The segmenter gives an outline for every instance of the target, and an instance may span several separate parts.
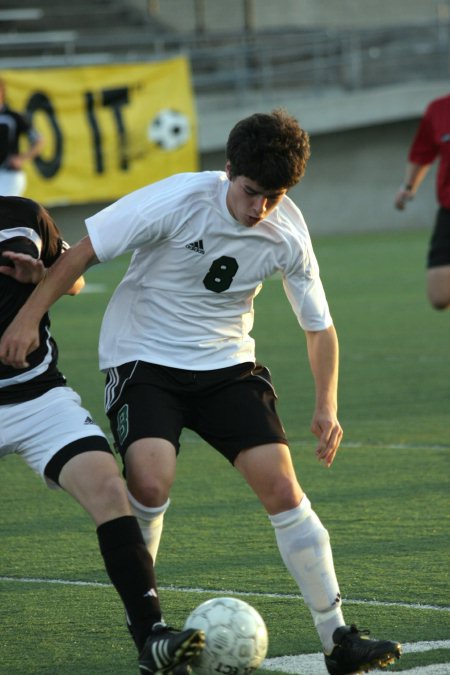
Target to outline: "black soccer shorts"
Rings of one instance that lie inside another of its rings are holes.
[[[286,434],[276,411],[276,393],[273,387],[269,370],[260,364],[246,363],[226,368],[207,371],[190,371],[137,361],[108,370],[105,391],[106,412],[109,418],[116,445],[123,458],[129,445],[140,438],[164,438],[172,443],[178,454],[180,447],[180,436],[183,428],[191,429],[233,463],[241,450],[269,443],[287,443]]]
[[[437,212],[436,221],[430,241],[427,260],[427,269],[442,266],[450,265],[450,210],[441,207]]]

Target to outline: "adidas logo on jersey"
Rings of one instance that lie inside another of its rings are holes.
[[[84,425],[91,425],[95,424],[93,420],[90,416],[87,416],[84,422]]]
[[[187,246],[186,244],[186,248],[198,253],[204,254],[205,250],[203,246],[203,240],[199,240],[188,244]]]

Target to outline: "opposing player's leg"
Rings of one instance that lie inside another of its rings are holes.
[[[115,518],[132,515],[131,508],[127,497],[126,488],[115,459],[112,453],[97,449],[96,437],[86,437],[84,441],[85,447],[90,449],[74,456],[62,466],[58,476],[58,484],[67,492],[76,499],[92,518],[97,527]],[[47,469],[46,475],[56,477],[55,474],[49,474]]]
[[[91,451],[75,456],[64,465],[58,477],[59,484],[73,496],[90,514],[98,525],[97,532],[100,547],[108,574],[124,604],[132,635],[139,652],[139,666],[142,673],[158,673],[171,672],[189,662],[204,646],[204,636],[201,631],[193,630],[178,632],[168,628],[162,618],[152,560],[144,541],[137,521],[131,513],[126,487],[113,456],[105,452]]]
[[[93,423],[88,411],[81,406],[79,396],[70,388],[58,387],[37,398],[22,404],[1,407],[6,452],[17,452],[51,486],[59,486],[72,495],[89,514],[97,526],[98,541],[108,575],[120,596],[133,626],[133,636],[140,653],[145,655],[147,640],[152,635],[152,650],[164,652],[167,668],[174,668],[187,657],[188,649],[180,648],[178,634],[168,641],[168,635],[154,632],[154,626],[161,626],[162,618],[152,560],[147,550],[138,524],[131,512],[125,483],[120,475],[118,465],[100,428]]]
[[[120,474],[115,458],[111,453],[95,449],[99,439],[97,436],[82,438],[83,451],[70,458],[62,467],[58,474],[56,470],[58,454],[52,459],[46,472],[47,477],[58,484],[76,499],[92,518],[97,526],[97,535],[100,549],[108,576],[122,599],[130,623],[133,627],[133,636],[139,651],[142,649],[155,624],[161,623],[162,615],[152,560],[147,550],[138,524],[131,511],[125,483]],[[60,454],[64,455],[68,447],[61,449]],[[90,444],[93,450],[88,450]]]

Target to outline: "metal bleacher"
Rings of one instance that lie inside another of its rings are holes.
[[[121,0],[80,0],[75,4],[52,0],[15,0],[14,9],[0,11],[0,68],[19,68],[153,60],[182,53],[189,56],[196,93],[202,95],[226,93],[239,99],[243,91],[272,91],[277,88],[296,87],[313,91],[327,86],[348,91],[419,80],[448,79],[450,20],[445,19],[392,27],[344,30],[287,28],[253,32],[248,31],[187,33],[175,32],[147,12],[143,3],[142,10]]]

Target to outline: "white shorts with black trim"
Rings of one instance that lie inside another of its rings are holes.
[[[0,405],[0,457],[10,454],[19,454],[33,470],[40,475],[49,487],[54,488],[58,486],[43,474],[48,462],[64,447],[80,439],[97,436],[97,446],[99,436],[106,440],[106,436],[98,425],[94,423],[88,410],[82,407],[79,395],[69,387],[55,387],[37,398],[21,403]],[[93,443],[92,451],[97,449]]]

